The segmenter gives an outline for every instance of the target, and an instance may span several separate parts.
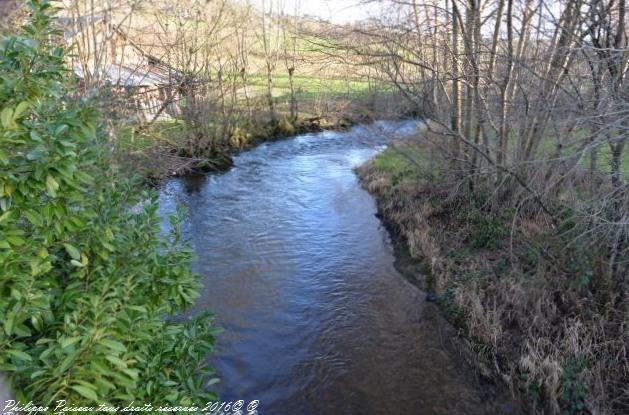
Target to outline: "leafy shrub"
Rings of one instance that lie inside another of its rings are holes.
[[[579,377],[581,373],[586,367],[586,361],[582,358],[571,358],[565,363],[563,372],[560,381],[561,383],[559,401],[562,408],[561,415],[580,415],[589,413],[586,403],[587,391],[587,387]]]
[[[455,291],[456,287],[452,285],[443,291],[443,293],[437,297],[437,301],[446,314],[451,320],[455,325],[463,326],[465,319],[465,310],[461,309],[457,304],[455,299],[456,293]]]
[[[230,143],[231,147],[238,149],[242,149],[250,143],[251,139],[251,135],[243,128],[236,126],[232,131],[230,138]]]
[[[290,136],[295,134],[296,133],[296,129],[292,122],[288,119],[286,118],[282,118],[277,124],[277,125],[276,129],[278,134],[284,136]]]
[[[479,212],[475,212],[472,216],[472,225],[470,246],[477,249],[484,248],[493,249],[497,249],[501,247],[506,233],[505,225],[504,221],[497,217]]]
[[[206,386],[212,371],[204,364],[207,353],[212,349],[214,332],[206,315],[185,322],[174,322],[169,318],[194,302],[199,287],[198,277],[190,271],[190,253],[179,239],[177,220],[172,221],[175,230],[167,241],[161,236],[155,195],[141,194],[117,175],[96,113],[88,102],[79,102],[70,98],[67,80],[72,78],[64,68],[64,51],[54,45],[57,34],[52,25],[52,8],[48,2],[32,0],[32,21],[24,29],[23,36],[4,39],[0,47],[0,313],[0,370],[8,373],[19,399],[44,404],[62,398],[75,405],[102,403],[117,405],[132,401],[183,404],[215,399]]]

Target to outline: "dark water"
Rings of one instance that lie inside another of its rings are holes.
[[[224,174],[170,181],[162,189],[161,206],[163,212],[171,211],[178,200],[189,209],[190,219],[186,229],[197,254],[196,271],[202,274],[205,286],[193,311],[211,309],[225,332],[220,335],[212,362],[221,380],[219,390],[222,400],[260,400],[260,414],[476,414],[501,412],[499,403],[489,402],[463,363],[443,345],[452,334],[432,304],[425,301],[425,294],[406,281],[396,270],[389,236],[375,215],[375,201],[359,186],[353,168],[370,158],[393,138],[410,134],[418,124],[408,123],[379,123],[342,133],[328,132],[299,136],[293,139],[265,144],[236,157],[234,169]]]

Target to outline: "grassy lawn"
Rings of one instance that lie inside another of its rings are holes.
[[[557,155],[557,145],[561,143],[565,146],[560,154],[560,157],[566,157],[574,154],[582,143],[588,138],[588,132],[584,127],[575,131],[572,137],[566,138],[560,141],[557,137],[549,137],[541,142],[537,153],[542,157],[546,157],[551,158]],[[605,173],[611,172],[611,164],[612,156],[610,147],[608,143],[602,143],[592,151],[596,151],[598,169]],[[629,145],[623,153],[621,166],[621,170],[625,175],[629,175]],[[590,154],[585,154],[579,161],[579,165],[585,168],[589,168],[590,162]],[[513,146],[516,141],[514,136],[510,142]],[[513,152],[515,150],[512,146],[509,151]]]
[[[598,168],[605,172],[611,172],[611,167],[612,155],[610,146],[606,144],[597,147],[596,152],[597,150],[597,160]],[[629,148],[626,147],[622,157],[621,168],[620,170],[622,171],[624,175],[629,176]],[[582,160],[581,159],[581,163],[586,166],[589,166],[590,161],[589,157]]]
[[[406,182],[414,182],[420,179],[424,179],[428,178],[435,179],[439,176],[439,170],[435,164],[435,160],[432,158],[429,150],[419,142],[409,140],[390,147],[375,156],[371,162],[374,169],[391,175],[393,184],[398,184]]]
[[[159,144],[170,144],[176,146],[177,142],[182,136],[183,121],[174,119],[170,120],[162,120],[154,123],[147,132],[143,132],[137,133],[134,126],[122,126],[116,130],[116,137],[114,142],[117,150],[125,153],[137,151],[145,151],[154,147]]]
[[[351,96],[362,95],[369,91],[369,83],[364,80],[349,80],[338,78],[321,78],[313,76],[295,76],[293,79],[295,91],[301,98],[309,98],[318,95],[328,94],[339,95],[347,95]],[[281,96],[290,94],[290,84],[288,74],[273,74],[273,90],[274,96]],[[248,78],[249,85],[256,94],[266,94],[267,80],[266,75],[260,74],[256,74]]]

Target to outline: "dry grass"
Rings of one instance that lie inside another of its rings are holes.
[[[601,245],[579,250],[569,232],[549,227],[550,219],[533,205],[513,211],[511,198],[471,203],[465,190],[456,186],[447,172],[422,171],[421,162],[413,176],[418,177],[415,181],[401,180],[396,169],[396,153],[389,150],[358,170],[364,187],[377,197],[381,215],[407,244],[410,254],[424,263],[430,271],[425,277],[427,287],[434,292],[453,323],[461,328],[474,352],[474,364],[482,374],[505,381],[514,393],[527,403],[532,413],[555,414],[629,414],[629,361],[627,355],[629,340],[627,304],[614,290],[608,277],[610,251]],[[414,142],[415,153],[435,154],[429,139]],[[585,203],[572,194],[570,204]],[[628,255],[624,250],[616,256]]]

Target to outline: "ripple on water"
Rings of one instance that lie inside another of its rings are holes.
[[[220,393],[224,400],[240,399],[261,401],[261,414],[472,414],[495,413],[493,402],[484,402],[474,378],[444,345],[452,334],[432,305],[424,301],[424,295],[396,272],[389,237],[377,219],[374,201],[358,184],[353,169],[398,137],[413,133],[418,123],[381,123],[370,126],[360,126],[344,133],[326,132],[265,144],[236,156],[235,167],[223,175],[172,180],[164,185],[160,196],[162,214],[173,211],[177,200],[187,206],[190,216],[185,230],[198,256],[194,269],[203,276],[204,288],[192,312],[211,309],[225,332],[218,338],[217,351],[211,361],[221,378]]]

